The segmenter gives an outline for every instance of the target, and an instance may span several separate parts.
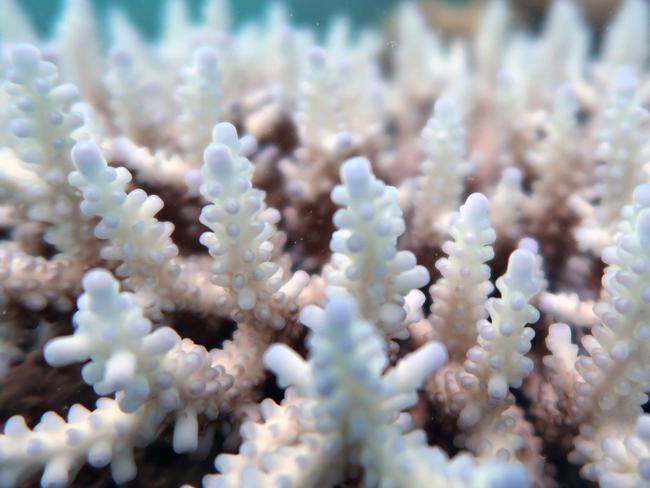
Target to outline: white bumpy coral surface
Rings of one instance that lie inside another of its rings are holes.
[[[164,0],[159,33],[149,38],[112,2],[97,16],[92,0],[66,0],[49,38],[41,38],[18,0],[0,0],[0,426],[0,488],[123,484],[198,487],[536,488],[599,485],[608,488],[650,488],[650,264],[650,5],[647,0],[622,0],[604,13],[601,2],[551,0],[545,8],[511,0],[476,2],[397,2],[376,25],[356,25],[346,14],[315,25],[300,23],[298,10],[274,2],[261,17],[238,23],[240,5],[223,0],[203,0],[197,19],[185,0]]]

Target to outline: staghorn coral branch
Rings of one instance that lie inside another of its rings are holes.
[[[600,254],[606,246],[611,245],[615,231],[615,226],[623,207],[631,202],[634,188],[643,182],[645,177],[643,167],[648,154],[647,137],[642,129],[649,118],[647,110],[640,105],[637,95],[637,82],[633,73],[627,68],[623,68],[618,71],[602,114],[602,122],[596,156],[601,162],[596,169],[597,184],[593,190],[598,201],[597,205],[585,206],[580,201],[580,196],[574,195],[571,203],[583,219],[582,225],[576,229],[575,237],[581,248]]]
[[[406,319],[409,311],[405,298],[409,293],[422,294],[417,290],[428,283],[429,275],[425,268],[416,264],[416,257],[409,251],[397,251],[397,239],[406,229],[397,200],[397,189],[386,185],[375,177],[371,170],[369,161],[362,158],[354,158],[345,162],[341,168],[341,184],[332,191],[332,202],[345,207],[336,212],[333,219],[337,229],[332,236],[329,247],[333,252],[329,268],[325,273],[325,279],[333,291],[343,289],[353,296],[358,304],[361,316],[374,323],[390,338],[407,338],[408,332]]]
[[[435,32],[427,28],[425,21],[415,4],[410,2],[402,3],[397,12],[397,43],[395,56],[396,70],[395,83],[401,98],[411,99],[419,103],[426,101],[430,103],[433,92],[439,83],[434,65],[442,56],[441,42]]]
[[[32,43],[37,40],[37,36],[29,20],[21,8],[15,0],[0,0],[0,10],[4,13],[0,20],[0,38],[10,42],[21,42]]]
[[[634,204],[626,207],[623,212],[624,219],[615,240],[616,244],[605,251],[603,257],[608,266],[603,277],[603,287],[605,294],[594,310],[600,321],[592,327],[592,335],[585,336],[582,341],[587,354],[578,358],[576,366],[580,376],[577,392],[576,405],[580,413],[580,435],[574,440],[577,452],[585,464],[582,470],[583,475],[591,479],[598,479],[602,473],[598,464],[603,455],[602,441],[609,436],[631,433],[634,423],[641,414],[641,406],[647,401],[650,382],[646,373],[646,366],[650,361],[650,350],[645,341],[648,328],[646,321],[648,302],[647,271],[650,225],[650,185],[639,185],[634,192]]]
[[[157,189],[172,188],[176,190],[181,194],[193,190],[192,169],[179,155],[169,156],[159,151],[154,153],[147,148],[136,144],[127,138],[123,137],[117,138],[105,139],[101,145],[102,151],[106,156],[106,160],[119,161],[128,169],[136,175],[136,180]]]
[[[648,25],[650,18],[650,10],[647,3],[641,0],[624,0],[610,23],[603,40],[602,63],[608,75],[612,75],[611,71],[615,70],[622,66],[629,66],[637,72],[643,71],[648,58],[648,45],[650,41],[650,29]]]
[[[73,335],[55,338],[47,343],[44,350],[45,359],[52,367],[89,360],[82,369],[82,377],[100,395],[116,394],[116,402],[121,410],[132,417],[122,415],[129,422],[139,418],[146,412],[155,412],[158,424],[169,415],[174,416],[173,448],[178,453],[195,451],[199,446],[198,416],[202,415],[213,421],[223,412],[229,412],[238,404],[250,400],[252,387],[262,379],[261,352],[270,339],[268,331],[257,331],[242,323],[231,341],[226,341],[221,349],[207,350],[188,339],[181,339],[171,328],[163,327],[152,331],[151,322],[145,318],[133,293],[119,291],[119,284],[106,270],[96,269],[87,273],[83,279],[84,292],[79,300],[79,309],[74,316],[75,331]],[[120,483],[124,476],[117,475],[114,479]],[[137,433],[139,429],[133,426],[132,433]]]
[[[454,99],[447,97],[441,97],[436,101],[433,114],[422,132],[422,138],[426,159],[421,163],[420,174],[416,181],[417,188],[413,197],[414,216],[411,225],[417,240],[431,245],[440,242],[447,229],[450,217],[460,204],[460,199],[463,189],[464,178],[472,171],[473,165],[465,159],[465,135],[460,116],[460,112]]]
[[[57,58],[56,63],[65,79],[69,80],[76,85],[86,101],[100,104],[104,101],[106,94],[101,78],[103,63],[101,45],[97,36],[98,30],[94,17],[92,3],[88,0],[70,0],[65,3],[65,7],[57,26],[57,32],[55,36]],[[83,45],[83,49],[78,49],[79,45]]]
[[[82,263],[59,260],[52,261],[26,254],[13,246],[4,243],[0,247],[0,301],[5,307],[10,303],[17,303],[29,310],[40,311],[49,306],[60,312],[67,312],[73,309],[75,299],[80,289],[80,281],[84,271]]]
[[[438,482],[450,486],[495,486],[500,482],[526,483],[521,469],[488,465],[476,468],[462,456],[451,463],[441,451],[426,446],[423,436],[417,432],[402,434],[409,424],[407,415],[398,413],[415,401],[415,391],[427,375],[439,367],[447,358],[440,344],[430,343],[402,359],[396,367],[382,374],[387,362],[381,338],[370,324],[358,319],[355,302],[348,294],[334,294],[325,309],[310,307],[304,308],[300,318],[312,330],[309,342],[311,353],[308,363],[285,345],[273,345],[265,355],[265,364],[277,374],[280,385],[293,385],[282,405],[278,406],[268,401],[263,405],[265,424],[245,424],[242,431],[246,439],[239,456],[225,455],[217,458],[217,466],[223,474],[207,477],[205,484],[209,487],[239,486],[244,482],[256,485],[275,482],[298,486],[342,483],[346,465],[360,464],[365,467],[364,486],[390,486],[402,484],[419,487]],[[459,465],[468,471],[459,477]]]
[[[36,172],[24,166],[14,152],[9,148],[0,149],[0,197],[3,202],[10,202],[18,206],[29,207],[35,207],[34,202],[46,200],[50,194],[50,187],[39,176]],[[25,213],[24,211],[20,212],[16,208],[14,213]]]
[[[544,91],[543,96],[552,97],[553,90],[562,84],[564,80],[577,84],[581,82],[585,75],[583,67],[588,56],[591,40],[591,33],[580,9],[574,0],[557,0],[552,3],[544,24],[541,41],[542,45],[541,50],[542,64],[545,68],[542,77]]]
[[[83,192],[83,200],[80,207],[84,215],[101,217],[94,231],[96,238],[109,241],[101,250],[102,259],[121,262],[116,271],[117,275],[126,278],[126,285],[142,294],[146,306],[156,315],[161,310],[173,309],[175,295],[180,286],[179,279],[181,269],[175,260],[179,250],[170,238],[174,224],[158,221],[154,216],[164,205],[158,196],[148,196],[141,188],[126,192],[131,175],[124,167],[113,168],[108,166],[99,149],[88,140],[75,144],[71,155],[77,171],[70,172],[69,183]]]
[[[161,38],[146,40],[114,6],[108,11],[110,40],[103,51],[88,0],[69,0],[51,40],[39,41],[12,1],[0,0],[0,303],[0,376],[9,368],[1,389],[3,414],[24,413],[8,421],[0,440],[0,486],[21,486],[41,469],[43,486],[71,485],[83,464],[112,466],[114,482],[125,482],[136,477],[133,450],[151,442],[200,457],[215,442],[218,474],[205,477],[204,486],[522,487],[567,484],[566,460],[583,465],[582,476],[607,487],[648,486],[647,418],[640,415],[648,394],[646,237],[648,188],[632,194],[649,172],[645,135],[648,102],[648,8],[644,0],[625,0],[597,47],[575,1],[555,0],[535,33],[504,0],[491,3],[481,21],[441,5],[401,4],[382,29],[355,30],[345,16],[332,21],[322,38],[312,29],[293,26],[291,11],[275,4],[264,18],[232,31],[224,0],[206,0],[202,20],[193,22],[183,0],[167,1]],[[61,412],[77,393],[62,379],[75,367],[54,372],[54,394],[42,393],[50,376],[24,374],[40,367],[42,338],[57,330],[67,334],[46,344],[45,357],[53,366],[82,362],[83,379],[104,397],[92,413],[79,406],[64,420],[50,411],[39,422],[33,416],[47,410]],[[147,452],[137,485],[198,483],[194,467],[171,472]],[[420,289],[429,278],[412,253],[438,261],[428,318]],[[255,403],[266,392],[264,363],[287,389],[283,401]],[[493,299],[490,274],[502,275],[509,252],[522,237],[518,245],[505,274],[496,282],[502,297]],[[603,284],[598,256],[611,242]],[[536,317],[541,311],[536,342],[526,322]],[[449,346],[450,361],[442,366],[444,355],[432,336]],[[76,301],[74,330],[62,331]],[[197,243],[200,209],[208,231]],[[457,447],[470,450],[451,460],[443,453]],[[624,222],[617,238],[613,224],[624,207]],[[465,192],[474,193],[453,217]],[[437,253],[449,228],[443,260]],[[297,322],[301,307],[308,330]],[[68,82],[78,83],[84,102]],[[416,392],[425,380],[428,395]],[[468,158],[478,164],[470,176]],[[173,434],[159,436],[173,422]]]
[[[505,240],[511,242],[515,241],[521,236],[522,230],[522,220],[524,207],[526,203],[526,196],[522,188],[522,182],[523,174],[517,167],[508,167],[503,170],[501,177],[490,198],[490,219],[495,230],[498,240]]]
[[[217,53],[212,49],[204,46],[195,51],[193,65],[182,72],[183,82],[176,91],[176,95],[181,111],[178,118],[179,143],[181,144],[185,158],[185,162],[192,167],[196,168],[200,167],[203,161],[203,152],[205,148],[211,141],[212,130],[219,120],[221,115],[222,90],[221,89],[222,77],[217,61]]]
[[[644,486],[650,481],[650,416],[644,415],[638,419],[633,433],[624,437],[620,436],[606,439],[603,444],[603,450],[605,455],[600,468],[603,472],[599,480],[601,488],[622,488]]]
[[[160,129],[163,120],[166,116],[161,93],[160,82],[149,80],[148,66],[142,66],[141,60],[122,47],[114,47],[109,54],[109,66],[105,81],[105,85],[109,94],[110,107],[113,115],[113,122],[118,130],[138,144],[147,145],[152,145],[164,135]]]
[[[446,406],[457,418],[462,433],[456,441],[482,458],[496,458],[508,461],[518,460],[531,463],[528,467],[533,478],[543,479],[543,466],[539,464],[539,441],[533,437],[532,428],[527,425],[508,389],[521,387],[523,379],[532,371],[533,361],[524,355],[530,351],[534,331],[525,324],[537,321],[539,313],[529,302],[539,290],[542,284],[538,262],[530,250],[521,247],[510,255],[507,272],[497,280],[497,287],[501,293],[501,298],[490,298],[486,305],[491,321],[483,320],[479,322],[477,344],[469,350],[462,370],[452,364],[438,374],[429,385],[429,390],[436,400],[450,400]],[[526,448],[532,451],[532,456],[527,460]]]
[[[499,67],[498,63],[499,55],[507,39],[507,31],[511,20],[511,16],[505,0],[496,0],[489,3],[483,16],[478,31],[474,40],[477,59],[477,69],[480,85],[479,87],[484,91],[490,90],[494,84]]]
[[[566,203],[569,198],[586,186],[590,179],[590,170],[580,150],[580,129],[577,118],[578,102],[570,86],[564,86],[556,93],[553,111],[549,118],[546,131],[546,136],[539,144],[538,149],[531,154],[530,159],[533,170],[540,176],[533,182],[531,196],[526,203],[525,210],[528,217],[531,221],[532,232],[536,235],[557,235],[563,232],[562,227],[572,216]]]
[[[491,269],[484,263],[495,256],[491,245],[495,240],[495,232],[490,225],[488,214],[488,201],[484,195],[476,193],[469,196],[456,215],[452,219],[449,230],[452,239],[445,242],[442,249],[449,257],[439,259],[435,264],[443,276],[429,289],[433,302],[429,318],[432,326],[433,337],[445,344],[452,360],[460,360],[465,357],[467,351],[475,342],[478,330],[477,325],[480,320],[486,317],[485,303],[494,286],[489,280]]]
[[[552,316],[557,320],[564,321],[571,321],[574,326],[587,327],[591,327],[598,320],[593,311],[594,303],[591,301],[581,301],[578,295],[565,293],[556,293],[545,292],[540,295],[539,306],[540,310]]]
[[[146,415],[144,411],[128,414],[121,411],[115,401],[107,398],[100,398],[97,403],[97,408],[91,412],[81,405],[73,405],[68,412],[67,421],[52,412],[47,412],[36,426],[30,430],[21,416],[13,416],[6,422],[3,433],[0,437],[0,452],[2,456],[0,463],[0,483],[4,486],[15,486],[29,478],[32,474],[44,467],[40,485],[46,487],[67,485],[86,461],[94,467],[102,467],[110,464],[113,478],[118,484],[130,481],[135,475],[135,464],[133,458],[133,444],[148,442],[142,424],[146,422]]]
[[[332,143],[330,142],[343,127],[343,117],[341,113],[340,101],[337,96],[340,88],[336,85],[342,81],[336,77],[336,72],[325,51],[321,49],[315,48],[309,54],[309,62],[305,77],[300,88],[300,97],[298,101],[298,111],[296,115],[296,121],[299,128],[299,133],[304,145],[308,147],[322,147],[326,150]]]
[[[300,271],[287,281],[284,271],[277,262],[278,251],[276,247],[283,237],[275,227],[280,217],[276,210],[265,206],[265,193],[252,187],[252,163],[242,155],[243,148],[233,125],[226,123],[216,125],[213,132],[213,143],[206,148],[201,173],[203,182],[200,191],[209,204],[203,207],[199,221],[212,230],[201,235],[200,241],[214,258],[212,281],[227,291],[223,301],[224,308],[229,309],[237,320],[248,318],[268,324],[279,330],[285,325],[285,318],[298,311],[293,302],[301,290],[307,283],[307,274]]]
[[[11,130],[15,137],[13,148],[27,168],[37,173],[45,185],[41,196],[28,203],[27,217],[48,224],[44,239],[60,251],[63,258],[77,259],[92,262],[96,257],[97,251],[92,231],[92,222],[79,211],[79,197],[67,182],[67,175],[73,168],[69,150],[75,142],[73,132],[83,124],[83,119],[79,113],[71,111],[70,106],[80,98],[74,85],[59,83],[57,68],[52,64],[42,60],[39,50],[29,45],[20,45],[13,48],[11,70],[4,88],[9,93],[12,106]]]

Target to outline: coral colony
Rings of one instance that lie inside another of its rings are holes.
[[[282,5],[271,6],[265,18],[231,29],[224,0],[206,0],[201,22],[191,22],[181,0],[168,0],[161,35],[155,42],[146,41],[119,10],[110,10],[102,38],[88,0],[68,0],[53,37],[40,41],[14,0],[0,0],[0,286],[3,310],[0,320],[0,388],[43,379],[19,376],[30,356],[46,361],[40,372],[72,364],[95,395],[94,401],[76,405],[74,385],[55,406],[45,392],[37,410],[7,412],[0,440],[0,487],[39,481],[44,488],[72,485],[81,471],[109,473],[117,485],[137,478],[147,446],[166,437],[176,454],[196,453],[185,462],[216,455],[213,469],[180,482],[216,487],[544,487],[559,484],[571,472],[576,484],[624,487],[650,487],[650,416],[642,415],[650,385],[650,157],[648,137],[650,6],[645,0],[624,0],[601,36],[593,34],[572,0],[555,0],[536,34],[517,24],[506,1],[489,2],[474,39],[450,38],[431,29],[416,5],[403,3],[382,29],[356,31],[340,17],[323,34],[292,25]]]

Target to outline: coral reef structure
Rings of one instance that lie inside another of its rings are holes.
[[[183,0],[167,0],[160,37],[147,40],[117,8],[110,8],[105,22],[96,22],[90,0],[68,0],[51,39],[40,39],[15,0],[0,0],[0,422],[0,486],[167,486],[316,488],[325,486],[497,488],[571,486],[650,487],[650,417],[644,414],[650,391],[650,75],[650,4],[645,0],[623,0],[603,34],[592,30],[574,0],[554,0],[537,32],[520,23],[506,0],[490,0],[474,34],[456,38],[433,30],[416,4],[401,3],[383,28],[357,29],[340,16],[322,34],[294,24],[281,3],[270,6],[265,18],[232,28],[226,0],[206,0],[200,21],[191,20]]]

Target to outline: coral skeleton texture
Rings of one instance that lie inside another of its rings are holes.
[[[574,0],[553,0],[538,30],[524,24],[507,0],[490,0],[470,36],[436,30],[416,3],[400,3],[382,27],[361,29],[339,16],[321,33],[295,24],[281,3],[270,6],[265,18],[233,28],[226,0],[205,0],[200,21],[191,20],[184,0],[166,0],[160,36],[148,40],[115,6],[97,20],[90,0],[67,0],[51,39],[40,39],[15,0],[0,0],[0,422],[0,486],[165,486],[321,488],[326,486],[497,488],[588,486],[650,488],[650,416],[645,413],[650,392],[650,66],[650,7],[646,0],[623,0],[602,34],[591,28]]]

